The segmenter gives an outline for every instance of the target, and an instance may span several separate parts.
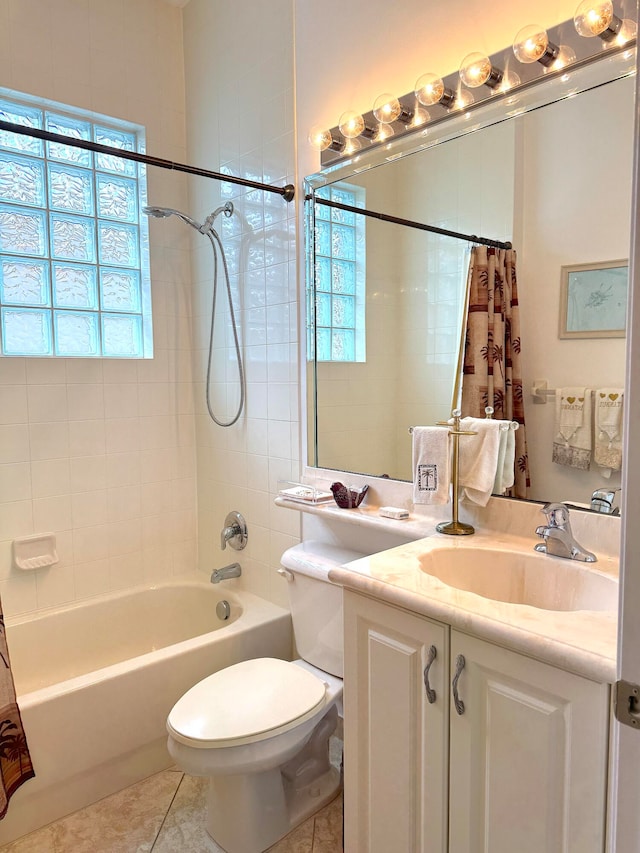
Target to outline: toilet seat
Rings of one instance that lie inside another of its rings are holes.
[[[297,726],[317,713],[325,705],[327,686],[321,679],[306,669],[292,663],[272,658],[261,658],[241,662],[214,673],[201,681],[184,694],[171,710],[167,722],[167,728],[171,736],[183,744],[197,748],[216,748],[236,746],[268,739]]]

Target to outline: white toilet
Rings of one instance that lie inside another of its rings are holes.
[[[342,589],[328,582],[328,570],[363,555],[323,543],[305,542],[290,549],[282,556],[283,573],[287,580],[297,652],[302,659],[291,662],[268,658],[244,661],[212,674],[191,688],[175,705],[167,718],[168,750],[177,764],[191,775],[210,777],[206,830],[227,853],[261,853],[333,798],[341,787],[340,772],[330,764],[328,743],[342,709],[343,644]]]

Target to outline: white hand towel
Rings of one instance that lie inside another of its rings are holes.
[[[459,482],[467,499],[481,506],[485,506],[491,495],[496,477],[500,439],[500,422],[495,420],[466,417],[460,421],[461,429],[473,431],[475,435],[460,435],[459,440]]]
[[[553,462],[583,470],[587,470],[590,466],[592,449],[591,434],[591,390],[583,387],[567,387],[557,389],[556,394],[555,424],[552,457]]]
[[[516,430],[511,427],[507,432],[507,439],[502,479],[502,484],[505,491],[513,486],[515,481],[515,462],[516,440],[515,434]]]
[[[511,421],[499,420],[497,422],[503,426],[499,432],[499,445],[496,474],[492,492],[494,494],[502,494],[513,485],[515,478],[514,464],[515,460],[515,432],[511,427]]]
[[[434,426],[427,427],[414,427],[412,444],[414,481],[413,486],[413,501],[417,504],[443,504],[448,502],[451,478],[450,463],[449,431],[446,427]]]
[[[620,388],[603,388],[595,390],[595,406],[594,421],[595,427],[594,460],[601,468],[601,474],[608,478],[614,470],[620,470],[622,462],[622,420],[624,391]]]

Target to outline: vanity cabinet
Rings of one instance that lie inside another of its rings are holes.
[[[429,619],[345,589],[345,853],[569,853],[603,853],[605,842],[606,775],[608,738],[609,687],[476,638]]]

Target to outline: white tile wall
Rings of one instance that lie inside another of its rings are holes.
[[[6,616],[52,606],[189,570],[196,566],[195,429],[191,388],[189,262],[185,232],[173,223],[150,223],[155,356],[153,361],[32,359],[0,359],[0,593]],[[157,0],[13,0],[0,2],[0,25],[5,41],[0,57],[0,85],[146,125],[148,152],[181,162],[186,158],[182,22],[181,10]],[[56,532],[60,562],[55,567],[26,574],[12,567],[10,543],[15,537],[43,531]],[[149,202],[179,207],[186,205],[186,182],[181,175],[148,169]]]
[[[277,196],[224,185],[224,198],[231,198],[240,216],[221,222],[239,314],[246,361],[247,408],[238,425],[225,430],[211,424],[204,412],[203,401],[211,289],[212,265],[210,253],[201,251],[196,240],[193,255],[196,401],[197,416],[199,549],[201,570],[210,571],[240,557],[245,588],[280,603],[286,603],[286,585],[276,573],[282,552],[299,539],[299,514],[273,508],[278,479],[299,476],[298,344],[295,254],[295,207]],[[294,181],[293,100],[293,21],[291,0],[263,4],[242,0],[231,5],[220,0],[191,0],[184,10],[189,160],[281,186]],[[226,513],[235,508],[245,516],[249,529],[249,544],[242,554],[220,550],[219,535]],[[236,397],[236,374],[228,334],[224,350],[216,350],[215,395],[224,374],[219,364],[224,360],[230,412]],[[219,202],[218,188],[192,182],[190,208],[203,217]]]

